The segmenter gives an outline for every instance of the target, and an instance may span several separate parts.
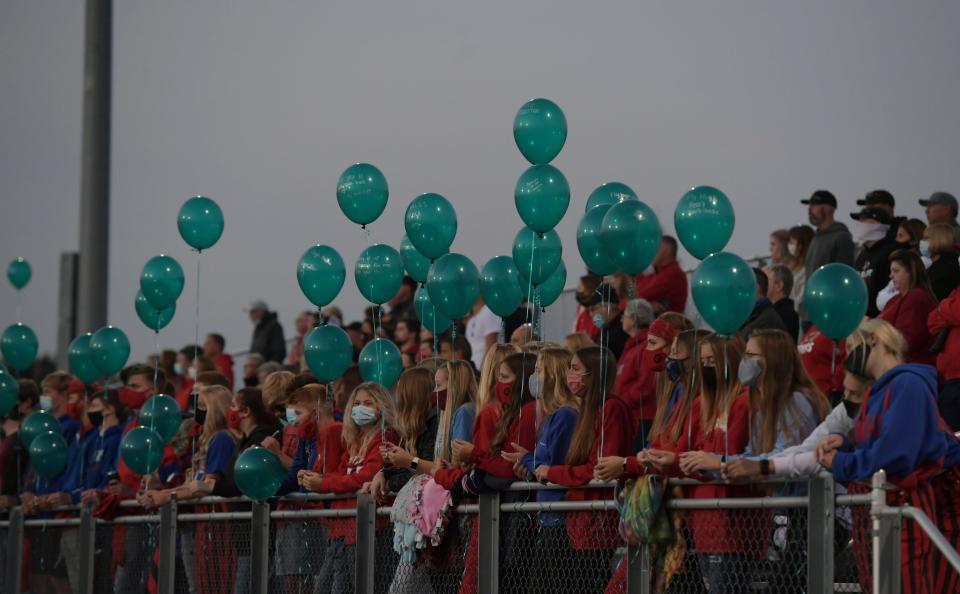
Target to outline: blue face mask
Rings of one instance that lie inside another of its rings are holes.
[[[926,240],[921,240],[919,243],[919,249],[921,256],[926,257],[930,257],[929,248],[929,242]]]
[[[682,377],[684,370],[683,360],[672,358],[668,358],[666,363],[665,370],[670,381],[677,382]]]
[[[746,386],[751,387],[755,386],[762,372],[762,368],[756,359],[749,358],[745,358],[741,360],[738,370],[738,378],[741,383]]]
[[[47,395],[41,395],[39,399],[39,405],[41,410],[49,412],[53,410],[53,406],[52,397]]]
[[[369,407],[361,405],[355,405],[351,410],[351,418],[358,426],[366,426],[374,423],[377,419],[377,412],[373,409]]]
[[[531,396],[535,399],[539,399],[541,394],[541,387],[539,375],[535,373],[529,377],[528,381],[528,385]]]
[[[296,410],[292,408],[285,408],[285,414],[286,420],[288,424],[296,424],[297,420]]]
[[[593,317],[593,322],[595,326],[599,329],[604,328],[606,323],[603,317],[599,314],[595,314]]]

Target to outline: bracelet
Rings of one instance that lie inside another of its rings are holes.
[[[626,457],[624,457],[622,463],[623,472],[624,471],[626,471],[628,462],[628,458]]]

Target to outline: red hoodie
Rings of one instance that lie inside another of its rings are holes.
[[[844,369],[842,364],[846,355],[844,341],[835,342],[823,335],[816,327],[812,326],[801,339],[798,345],[798,350],[805,369],[819,389],[827,396],[832,391],[842,391]],[[834,348],[838,349],[834,356]]]
[[[655,270],[654,274],[648,275],[638,275],[636,282],[636,297],[645,299],[652,304],[658,303],[663,306],[664,311],[683,313],[685,309],[688,290],[687,274],[680,268],[679,263],[675,261]]]
[[[898,295],[890,300],[877,318],[888,322],[898,329],[905,337],[908,347],[905,357],[905,363],[916,363],[933,365],[935,361],[935,356],[929,352],[933,339],[928,330],[927,324],[929,315],[937,309],[937,303],[934,297],[922,289],[914,287],[904,295]]]
[[[599,342],[600,334],[600,329],[594,324],[592,316],[587,308],[578,305],[577,310],[578,311],[575,322],[574,328],[574,332],[584,333],[590,336],[594,342]]]
[[[654,418],[657,406],[656,397],[656,373],[650,370],[642,364],[643,353],[646,348],[648,331],[645,327],[639,331],[637,335],[628,339],[625,345],[623,353],[618,361],[615,391],[623,401],[627,403],[631,410],[635,428],[639,427],[641,420],[650,420]]]
[[[228,387],[232,390],[234,381],[233,358],[228,354],[222,353],[213,358],[213,363],[217,371],[224,375],[229,385]]]
[[[950,330],[943,350],[937,355],[936,364],[942,382],[960,379],[960,286],[951,292],[928,316],[927,325],[930,334],[935,337],[943,330]]]

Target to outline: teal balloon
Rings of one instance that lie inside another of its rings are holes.
[[[8,365],[18,371],[26,370],[34,363],[38,350],[38,342],[34,331],[28,326],[21,323],[16,323],[6,328],[0,338],[0,349]]]
[[[650,266],[659,250],[662,234],[659,222],[654,212],[644,203],[640,201],[628,200],[611,206],[603,218],[600,237],[604,247],[616,266],[626,274],[639,274]]]
[[[540,307],[545,309],[554,303],[559,297],[565,288],[567,277],[567,271],[562,259],[553,274],[543,283],[537,287],[538,294],[537,298]]]
[[[547,280],[560,263],[562,255],[562,244],[559,236],[554,229],[542,235],[528,228],[523,228],[517,233],[513,244],[512,255],[522,283],[536,286]]]
[[[443,333],[450,328],[452,324],[452,320],[439,311],[434,306],[430,298],[427,286],[422,286],[416,291],[414,299],[414,305],[417,318],[423,326],[434,335],[438,335]]]
[[[160,436],[162,443],[167,444],[173,439],[182,424],[182,415],[178,402],[172,397],[165,394],[156,394],[146,401],[140,410],[138,425],[150,428]]]
[[[358,288],[362,295],[369,301],[376,304],[386,303],[396,295],[400,288],[403,280],[403,266],[399,252],[390,246],[383,244],[376,244],[369,247],[362,252],[355,265],[355,280]]]
[[[456,214],[452,205],[441,194],[427,193],[417,197],[409,204],[405,214],[404,223],[406,235],[414,246],[423,256],[432,261],[436,260],[448,252],[456,235],[458,226]]]
[[[0,364],[0,416],[5,415],[13,409],[18,404],[19,396],[19,385],[6,367]]]
[[[144,265],[140,278],[140,290],[150,305],[159,310],[165,310],[173,306],[182,292],[184,285],[184,272],[179,263],[171,257],[162,254],[152,258]]]
[[[24,420],[19,431],[21,442],[25,447],[29,448],[33,441],[41,435],[48,434],[61,434],[61,427],[59,421],[51,413],[43,411],[39,411],[29,414]]]
[[[724,193],[714,187],[706,186],[698,186],[687,192],[677,204],[674,216],[675,227],[679,240],[691,255],[701,260],[712,254],[723,250],[731,238],[735,224],[735,215],[731,203]]]
[[[522,106],[515,117],[513,129],[514,138],[518,148],[523,155],[533,165],[549,163],[556,157],[564,146],[567,135],[567,122],[562,110],[552,101],[542,98],[537,98],[529,101]]]
[[[586,204],[585,211],[589,212],[590,210],[599,206],[610,206],[628,200],[639,200],[633,189],[626,185],[620,182],[607,182],[595,189],[589,196]]]
[[[420,283],[425,283],[428,275],[431,262],[419,252],[406,235],[404,235],[401,242],[399,251],[404,268],[409,276]]]
[[[163,457],[165,444],[157,432],[146,426],[140,425],[135,427],[125,434],[121,440],[120,447],[120,456],[128,467],[138,475],[147,475],[153,473],[159,468]]]
[[[222,235],[224,227],[224,218],[222,210],[216,202],[209,197],[201,196],[196,196],[187,200],[182,206],[179,212],[177,223],[180,234],[186,243],[199,251],[209,248],[216,244]]]
[[[111,375],[120,371],[128,361],[130,350],[130,343],[124,332],[115,326],[105,326],[92,335],[89,342],[89,348],[93,362],[102,375]]]
[[[150,329],[156,332],[165,327],[172,321],[176,311],[176,305],[175,303],[168,308],[163,310],[158,310],[151,305],[143,295],[142,291],[138,291],[135,300],[135,310],[140,320]]]
[[[379,383],[385,387],[390,388],[396,384],[403,370],[403,364],[400,350],[392,341],[381,338],[377,338],[366,344],[360,353],[358,363],[359,371],[363,380]]]
[[[68,456],[68,446],[63,436],[59,432],[55,433],[46,433],[38,436],[33,440],[28,449],[31,464],[36,473],[43,478],[52,478],[60,474],[66,468]]]
[[[254,446],[243,451],[237,458],[233,469],[235,482],[238,488],[244,495],[253,500],[262,501],[270,498],[277,492],[287,473],[278,457],[273,453],[265,448],[258,446]]]
[[[756,301],[756,280],[753,270],[748,263],[738,256],[727,252],[721,252],[708,257],[700,263],[693,276],[692,295],[695,304],[701,316],[719,335],[730,336],[737,332],[751,314]]]
[[[94,362],[94,358],[90,346],[90,341],[92,337],[92,333],[85,333],[74,338],[71,342],[68,349],[68,359],[70,372],[86,384],[89,384],[104,374],[97,367]]]
[[[340,208],[349,220],[364,227],[377,219],[383,212],[386,206],[389,192],[386,178],[378,168],[370,164],[364,163],[357,163],[347,168],[340,176],[337,187],[337,199]]]
[[[842,340],[848,337],[862,321],[866,313],[868,305],[868,289],[857,271],[848,265],[837,263],[832,263],[821,267],[808,278],[804,290],[804,304],[812,322],[824,335],[833,340]]]
[[[337,296],[341,290],[346,276],[345,264],[339,253],[332,247],[325,245],[313,245],[305,251],[298,262],[297,271],[297,280],[302,292],[311,303],[320,308],[330,304]]]
[[[527,226],[538,232],[543,233],[552,229],[557,225],[566,213],[570,199],[570,190],[568,182],[562,173],[550,164],[530,166],[518,179],[515,189],[515,204],[520,217]]]
[[[18,257],[10,262],[7,272],[8,279],[13,286],[19,290],[26,286],[32,277],[32,270],[28,261],[21,257]]]
[[[510,316],[520,305],[523,301],[525,293],[521,286],[519,273],[513,259],[507,256],[498,256],[489,260],[481,270],[479,282],[480,290],[486,305],[493,313],[502,318]]]
[[[340,377],[348,368],[352,362],[353,346],[346,332],[337,326],[325,325],[313,329],[305,337],[303,343],[303,350],[307,365],[320,382],[325,383],[332,382]]]
[[[602,204],[585,212],[577,228],[577,233],[576,237],[578,250],[589,271],[601,275],[608,275],[616,272],[617,267],[608,253],[601,238],[602,222],[611,204]]]
[[[454,253],[441,256],[431,267],[426,285],[432,302],[441,313],[452,319],[459,319],[467,315],[472,309],[479,293],[479,273],[475,265],[465,255]]]

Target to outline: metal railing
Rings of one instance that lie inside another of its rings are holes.
[[[296,591],[320,592],[325,558],[334,554],[334,543],[320,527],[334,521],[352,521],[352,544],[340,542],[336,551],[353,568],[345,579],[356,593],[387,592],[391,583],[422,584],[406,591],[456,592],[466,578],[476,579],[474,591],[489,594],[518,591],[540,579],[560,579],[572,591],[655,592],[658,572],[656,555],[649,544],[625,545],[617,530],[616,485],[597,482],[584,488],[610,490],[605,499],[534,501],[530,496],[561,488],[534,483],[515,483],[507,491],[482,493],[476,503],[460,503],[450,524],[460,525],[445,566],[404,565],[393,549],[393,530],[383,522],[392,509],[360,494],[354,508],[329,507],[332,502],[355,495],[297,495],[282,499],[287,510],[241,498],[174,501],[154,512],[137,511],[134,501],[121,504],[125,514],[108,521],[95,518],[90,507],[71,508],[72,518],[28,519],[15,507],[0,525],[5,534],[4,592],[20,592],[25,541],[40,549],[45,539],[76,531],[75,594],[120,590],[112,575],[99,576],[109,564],[96,559],[112,529],[145,527],[147,538],[141,544],[155,561],[149,572],[158,593],[222,591],[255,594],[291,591],[281,580],[292,579],[301,585]],[[872,526],[862,532],[871,536],[853,545],[868,553],[876,593],[897,594],[901,585],[900,534],[903,518],[916,523],[956,572],[960,572],[960,555],[929,518],[916,508],[888,506],[886,478],[882,471],[874,475],[871,492],[864,494],[836,494],[832,476],[825,472],[806,481],[807,496],[669,499],[666,507],[682,517],[686,554],[670,591],[702,591],[702,580],[730,580],[736,591],[803,592],[861,591],[866,580],[846,550],[854,538],[837,538],[836,531],[848,530],[839,517],[854,507]],[[230,527],[229,536],[213,542],[233,565],[217,579],[234,580],[213,589],[193,587],[200,575],[186,575],[200,566],[187,559],[186,538],[201,539],[198,530]],[[574,513],[592,531],[594,542],[573,543]],[[284,575],[278,568],[284,555],[294,555],[300,565]],[[669,486],[685,488],[704,483],[688,480],[672,480]],[[195,505],[216,506],[224,511],[195,511]],[[145,582],[134,589],[122,589],[122,593],[148,591]],[[293,541],[279,542],[283,531],[292,531]],[[28,561],[43,553],[31,549]]]

